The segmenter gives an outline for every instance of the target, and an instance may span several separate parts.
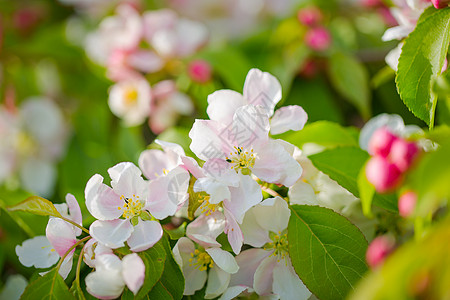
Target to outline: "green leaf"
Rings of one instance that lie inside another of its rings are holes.
[[[369,77],[367,71],[363,64],[362,64],[353,57],[342,53],[336,53],[331,57],[328,72],[331,82],[335,88],[339,93],[359,110],[363,118],[367,119],[371,116],[370,101]]]
[[[358,146],[358,141],[347,128],[345,128],[336,123],[325,121],[318,121],[306,125],[302,130],[295,132],[291,131],[279,136],[279,138],[283,139],[301,148],[306,143],[314,143],[330,148],[340,146]]]
[[[52,202],[48,200],[38,196],[32,196],[18,204],[13,206],[8,207],[8,211],[24,211],[38,215],[47,216],[62,217],[60,213],[56,209]]]
[[[74,280],[70,289],[70,292],[74,295],[77,300],[86,300],[86,298],[79,284],[79,281],[75,280]]]
[[[144,263],[145,267],[145,279],[143,285],[137,294],[136,293],[135,299],[143,299],[149,291],[153,290],[152,289],[161,277],[163,273],[166,257],[166,252],[163,244],[164,242],[162,238],[161,240],[148,250],[138,253]]]
[[[166,252],[166,259],[164,267],[164,271],[161,277],[150,292],[147,295],[148,299],[181,299],[183,295],[184,287],[184,278],[181,270],[179,266],[174,259],[172,253],[171,249],[166,236],[163,236],[163,245]]]
[[[224,47],[219,51],[212,51],[203,53],[201,57],[206,60],[212,65],[214,70],[226,84],[226,88],[241,92],[242,91],[245,79],[248,72],[252,67],[252,66],[245,56],[239,50],[232,47]]]
[[[397,86],[400,96],[405,104],[413,114],[427,123],[432,128],[434,124],[434,119],[437,97],[432,91],[432,84],[433,80],[441,71],[447,52],[450,40],[450,9],[443,9],[437,10],[430,6],[421,16],[415,29],[407,38],[404,43],[399,61],[396,79]]]
[[[345,218],[329,209],[317,206],[295,205],[291,207],[291,214],[288,227],[289,253],[295,270],[306,286],[320,299],[344,299],[349,292],[353,289],[357,281],[362,278],[367,269],[365,261],[365,255],[367,247],[367,242],[360,230]]]
[[[362,208],[364,215],[368,217],[372,217],[373,215],[371,209],[372,202],[375,192],[375,188],[367,179],[365,170],[366,166],[364,164],[364,166],[360,171],[357,179],[357,183],[359,191]]]
[[[360,171],[370,156],[367,152],[356,147],[342,147],[328,150],[312,155],[308,157],[312,162],[316,168],[328,175],[332,179],[336,181],[343,187],[357,197],[360,197],[357,181]],[[393,212],[398,212],[397,201],[394,195],[382,195],[375,193],[373,200],[374,204],[387,210]]]
[[[22,300],[28,300],[42,299],[49,300],[53,299],[58,300],[60,299],[75,300],[74,296],[71,294],[62,277],[57,272],[56,267],[49,272],[43,276],[32,282],[28,285],[21,297]]]

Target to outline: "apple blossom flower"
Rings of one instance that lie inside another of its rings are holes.
[[[260,296],[275,295],[282,299],[308,299],[311,294],[295,272],[290,259],[288,251],[287,229],[290,213],[287,202],[279,197],[267,199],[254,207],[246,214],[242,227],[245,243],[257,248],[242,251],[236,258],[239,266],[239,271],[231,276],[229,289],[238,287],[242,290],[245,288],[251,288]]]
[[[414,211],[417,201],[417,194],[413,191],[409,190],[401,194],[398,200],[398,207],[400,216],[404,217],[405,218],[410,216]]]
[[[194,111],[194,107],[192,101],[188,96],[177,89],[174,80],[164,80],[155,84],[152,89],[153,107],[152,107],[149,121],[149,125],[152,131],[157,134],[174,125],[180,115],[189,116]]]
[[[218,165],[222,166],[226,165],[230,168],[245,175],[252,173],[263,181],[282,184],[286,186],[291,186],[301,176],[301,166],[296,162],[285,148],[285,144],[279,141],[270,139],[268,135],[269,131],[269,121],[265,109],[260,106],[248,105],[237,107],[232,120],[228,126],[215,120],[196,120],[189,134],[192,141],[190,148],[199,158],[206,161],[213,159],[218,162],[223,161]]]
[[[37,268],[48,268],[55,264],[59,260],[60,256],[58,254],[55,250],[46,236],[36,236],[36,237],[26,240],[21,244],[15,247],[15,251],[21,264],[27,267],[33,266]]]
[[[143,22],[138,12],[130,4],[121,4],[116,9],[116,14],[108,17],[102,20],[97,31],[91,33],[87,36],[85,48],[88,55],[93,61],[101,65],[106,66],[109,58],[115,50],[131,51],[137,48],[143,36]]]
[[[97,257],[104,254],[113,254],[113,250],[110,248],[104,245],[93,238],[90,238],[85,244],[83,248],[83,255],[84,255],[83,259],[86,264],[92,268],[95,268],[95,261],[96,257]]]
[[[305,42],[307,46],[316,51],[322,51],[326,50],[330,47],[331,43],[331,36],[329,32],[326,28],[320,27],[316,27],[308,30],[305,36]]]
[[[120,82],[112,86],[109,93],[108,103],[113,114],[123,119],[127,126],[134,126],[142,124],[149,115],[151,111],[152,98],[151,89],[149,83],[143,78],[137,77],[139,78],[134,78]]]
[[[372,269],[382,264],[386,258],[393,250],[394,246],[394,242],[390,237],[386,236],[379,236],[370,243],[366,253],[366,260],[368,264]]]
[[[85,191],[86,205],[89,211],[97,220],[92,223],[90,227],[90,235],[99,242],[112,249],[123,247],[126,240],[131,251],[136,252],[143,251],[151,247],[161,239],[163,233],[161,225],[156,221],[151,220],[151,204],[149,200],[150,196],[148,185],[141,176],[141,171],[134,164],[124,161],[107,170],[111,178],[111,188],[103,183],[103,177],[98,174],[91,177],[86,186]],[[156,198],[168,192],[162,188],[152,192],[152,197]]]
[[[174,11],[167,9],[162,10],[150,11],[143,13],[144,33],[144,38],[162,58],[166,60],[172,58],[183,58],[192,55],[201,47],[205,44],[208,38],[208,32],[205,26],[199,22],[194,21],[178,17]]]
[[[206,226],[202,226],[205,234],[196,239],[197,245],[188,238],[184,237],[180,238],[173,249],[174,258],[180,266],[184,275],[186,281],[184,295],[192,295],[203,287],[207,280],[205,295],[205,299],[212,299],[221,295],[227,289],[231,274],[236,273],[239,268],[233,256],[228,252],[221,249],[219,244],[215,240],[219,234],[223,231],[224,225],[224,219],[219,217],[216,219],[210,218]],[[188,231],[192,223],[188,225]]]
[[[195,60],[191,62],[190,62],[188,66],[188,73],[190,78],[194,81],[200,83],[205,83],[211,80],[212,74],[211,76],[212,70],[211,66],[207,61],[203,60]]]
[[[27,190],[31,191],[42,196],[48,196],[52,195],[57,173],[56,167],[54,165],[61,157],[64,153],[68,130],[62,112],[50,99],[42,97],[31,97],[26,99],[16,112],[12,112],[3,107],[0,107],[0,137],[2,141],[0,145],[0,183],[4,181],[8,178],[18,173],[23,187]]]
[[[136,295],[139,290],[143,285],[145,276],[145,266],[141,258],[135,253],[124,256],[121,261],[120,258],[113,254],[104,254],[97,257],[95,265],[95,271],[87,275],[85,279],[87,290],[91,295],[100,299],[114,299],[120,296],[126,286]]]

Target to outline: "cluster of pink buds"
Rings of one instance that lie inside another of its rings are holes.
[[[436,9],[440,9],[448,7],[450,4],[450,0],[431,0],[432,3]]]
[[[388,192],[396,188],[401,182],[404,174],[411,166],[417,157],[420,151],[417,145],[399,137],[390,132],[386,127],[382,127],[375,132],[371,138],[369,144],[369,152],[372,156],[366,167],[366,174],[367,178],[375,187],[377,191],[381,193]]]
[[[320,24],[323,19],[322,12],[317,7],[311,6],[299,10],[297,16],[300,23],[308,27],[308,30],[305,35],[305,42],[307,46],[316,51],[323,51],[329,48],[331,44],[331,36],[328,30]]]

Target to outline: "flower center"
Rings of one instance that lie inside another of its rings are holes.
[[[211,196],[203,192],[198,195],[198,202],[202,203],[201,204],[199,208],[200,208],[202,214],[205,213],[206,215],[207,216],[211,214],[217,210],[220,206],[219,204],[211,204],[209,201]]]
[[[240,169],[242,173],[242,174],[246,175],[250,174],[250,169],[254,166],[256,158],[256,156],[252,148],[250,152],[246,151],[244,151],[242,147],[238,147],[234,146],[235,152],[230,152],[230,157],[226,157],[226,161],[231,164],[232,164],[231,168],[235,170],[237,173]]]
[[[191,258],[189,260],[189,266],[194,266],[192,267],[197,268],[201,271],[205,271],[208,267],[213,269],[214,263],[210,255],[203,249],[196,249],[195,251],[190,253]]]
[[[275,251],[270,255],[275,255],[281,257],[281,259],[284,259],[288,254],[288,244],[287,233],[279,231],[278,234],[270,233],[271,242],[264,245],[264,249],[270,251]]]
[[[124,103],[126,106],[130,106],[135,104],[138,98],[138,93],[136,89],[136,88],[130,86],[125,89],[124,96]]]
[[[122,195],[120,198],[126,203],[122,206],[124,207],[118,207],[119,210],[123,210],[123,214],[122,216],[127,219],[130,219],[136,216],[140,216],[142,210],[144,206],[144,202],[140,200],[139,201],[139,196],[133,195],[132,197],[128,198]]]

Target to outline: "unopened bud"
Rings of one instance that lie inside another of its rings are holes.
[[[386,258],[392,251],[394,246],[394,242],[389,238],[385,236],[379,236],[372,241],[369,246],[366,253],[366,260],[368,264],[371,268],[378,266],[384,262]]]
[[[410,216],[413,212],[415,208],[417,200],[417,195],[415,192],[411,191],[407,191],[400,196],[398,202],[399,215],[405,218]]]
[[[331,36],[328,30],[324,28],[320,27],[316,27],[318,28],[313,28],[308,31],[305,36],[305,43],[312,49],[317,51],[321,51],[325,50],[329,48],[331,43]]]
[[[409,142],[402,139],[396,139],[392,144],[391,149],[389,155],[391,160],[398,168],[402,172],[407,171],[410,167],[419,153],[419,148],[415,143]]]
[[[322,20],[323,16],[320,10],[316,7],[305,7],[307,8],[300,9],[298,12],[297,17],[300,23],[301,23],[306,26],[312,26],[316,25]]]
[[[436,9],[440,9],[448,7],[450,3],[450,0],[431,0],[432,3]]]
[[[212,72],[211,66],[207,61],[201,60],[195,60],[190,63],[188,67],[188,72],[191,79],[196,82],[201,83],[205,83],[211,80]]]
[[[371,155],[379,155],[383,157],[387,157],[391,151],[391,147],[394,141],[398,140],[397,136],[393,135],[386,127],[382,127],[376,130],[369,141],[368,150]]]
[[[388,192],[394,189],[401,181],[401,172],[395,164],[389,162],[386,158],[379,156],[373,156],[369,161],[366,166],[366,176],[369,182],[374,185],[377,192],[381,193]]]

